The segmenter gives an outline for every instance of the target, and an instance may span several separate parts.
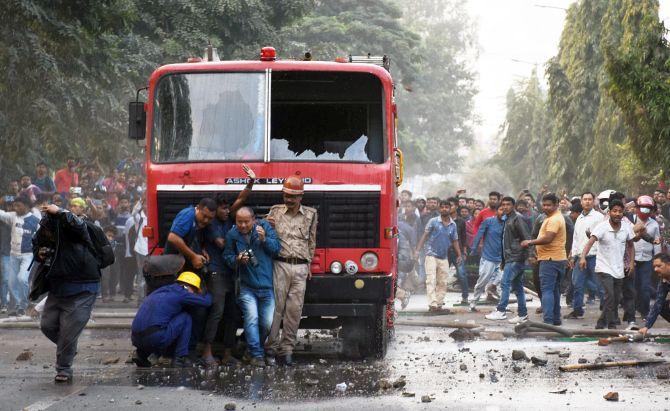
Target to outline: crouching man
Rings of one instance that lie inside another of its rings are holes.
[[[666,300],[670,291],[670,255],[662,253],[659,253],[654,256],[652,261],[654,270],[658,275],[660,280],[658,284],[657,295],[654,305],[647,316],[645,326],[638,331],[644,335],[651,329],[660,314],[666,321],[670,322],[670,301]]]
[[[275,305],[273,285],[273,260],[278,254],[280,250],[280,244],[274,230],[266,220],[256,220],[253,210],[248,207],[241,207],[235,217],[236,222],[234,227],[228,232],[225,239],[224,260],[227,265],[237,273],[239,284],[238,303],[243,313],[244,331],[252,366],[263,367],[265,363],[264,344],[271,328]],[[274,364],[274,359],[267,357],[268,365]]]
[[[180,274],[175,283],[163,286],[159,288],[147,296],[142,303],[133,321],[131,339],[133,344],[137,349],[137,354],[133,359],[136,365],[148,368],[151,364],[147,358],[152,354],[167,356],[173,358],[172,367],[183,367],[190,366],[191,362],[188,356],[192,325],[191,316],[183,310],[188,306],[207,307],[212,304],[211,294],[201,295],[201,279],[196,273],[186,271]]]

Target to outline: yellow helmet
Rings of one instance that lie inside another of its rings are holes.
[[[184,283],[190,285],[194,287],[199,291],[200,291],[200,287],[201,281],[200,277],[196,274],[192,272],[188,271],[181,273],[177,279],[178,282]]]

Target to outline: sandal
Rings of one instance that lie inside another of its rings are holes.
[[[55,382],[58,383],[68,383],[72,382],[72,376],[68,374],[64,373],[57,373],[54,379]]]

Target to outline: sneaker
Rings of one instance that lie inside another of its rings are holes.
[[[497,310],[495,310],[488,314],[484,317],[489,320],[503,320],[507,318],[505,312],[501,312]]]
[[[460,305],[462,305],[467,306],[468,304],[468,299],[466,298],[462,298],[461,303],[460,301]]]
[[[187,356],[184,356],[180,357],[175,357],[172,361],[172,367],[175,368],[186,368],[193,367],[193,363],[191,359]]]
[[[274,356],[270,355],[266,355],[265,358],[265,365],[269,367],[273,367],[276,366],[276,360]]]
[[[575,311],[573,311],[563,317],[565,319],[582,319],[584,318],[584,314],[583,313],[579,313]]]
[[[24,309],[20,309],[18,310],[17,311],[17,316],[21,317],[26,315],[26,313]]]
[[[478,311],[475,304],[471,304],[469,308],[470,312],[478,312]]]
[[[528,315],[521,317],[517,315],[513,318],[507,321],[512,324],[519,324],[528,321]]]
[[[0,313],[4,314],[7,313],[8,309],[6,305],[5,307],[4,305],[0,307]]]

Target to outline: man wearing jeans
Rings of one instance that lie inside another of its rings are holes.
[[[595,199],[595,195],[590,192],[584,192],[581,197],[581,201],[582,211],[577,218],[574,229],[572,246],[568,263],[573,269],[572,276],[572,282],[574,289],[574,293],[572,304],[573,310],[563,318],[568,319],[581,319],[584,315],[584,291],[587,284],[597,292],[602,301],[603,292],[601,286],[597,280],[595,272],[597,245],[593,246],[589,253],[585,258],[587,263],[584,269],[580,268],[577,263],[593,229],[604,220],[604,216],[593,208]]]
[[[566,241],[566,225],[564,217],[558,209],[559,198],[554,194],[550,193],[542,196],[542,207],[546,217],[541,225],[538,237],[533,240],[526,240],[521,243],[522,247],[536,246],[537,259],[539,263],[540,284],[542,292],[541,304],[543,311],[543,323],[561,326],[560,305],[560,283],[561,275],[566,270],[567,258],[565,247]]]
[[[0,211],[0,223],[4,224],[12,228],[11,239],[11,246],[9,264],[9,284],[10,292],[16,304],[15,311],[10,312],[9,315],[25,315],[25,310],[28,304],[29,282],[29,267],[33,257],[32,252],[32,237],[36,233],[39,226],[39,219],[30,212],[30,203],[28,199],[22,196],[18,196],[14,201],[13,205],[14,211],[10,212]]]
[[[605,292],[604,304],[601,315],[596,324],[596,329],[602,329],[606,327],[615,330],[620,322],[618,315],[618,309],[623,281],[626,276],[632,275],[634,256],[634,249],[633,244],[634,236],[631,225],[622,224],[622,219],[624,215],[624,204],[618,200],[612,200],[609,205],[609,218],[595,227],[582,253],[579,264],[582,269],[586,266],[586,256],[595,242],[599,242],[595,269]],[[628,253],[628,260],[624,263],[624,255]]]
[[[636,213],[632,221],[634,224],[634,232],[636,235],[634,246],[635,252],[635,273],[633,277],[627,277],[623,283],[624,290],[629,290],[626,294],[635,296],[635,308],[642,318],[646,319],[650,309],[651,289],[652,257],[661,251],[660,240],[660,230],[658,222],[650,217],[656,207],[652,198],[645,195],[638,198],[636,204]],[[632,312],[627,319],[631,328],[636,326],[634,310],[629,310]]]
[[[521,247],[521,242],[531,239],[527,224],[523,221],[521,217],[515,210],[515,200],[511,197],[504,197],[501,202],[504,223],[503,238],[503,263],[504,269],[501,284],[501,298],[496,310],[486,316],[487,319],[494,320],[502,320],[506,318],[506,310],[509,300],[510,290],[513,289],[517,297],[518,315],[509,321],[514,324],[528,320],[523,282],[524,278],[524,265],[527,258],[527,250]]]
[[[244,331],[252,366],[261,367],[265,365],[264,343],[271,329],[275,305],[273,285],[273,259],[278,256],[281,247],[275,231],[266,220],[256,220],[253,210],[248,207],[243,207],[235,214],[236,224],[225,236],[224,262],[232,269],[237,271],[240,284],[238,302],[243,313]],[[273,363],[272,359],[268,359],[268,363]]]

